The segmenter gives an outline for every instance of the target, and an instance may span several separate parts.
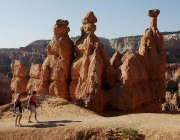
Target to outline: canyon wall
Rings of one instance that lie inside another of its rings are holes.
[[[42,64],[47,55],[46,51],[45,50],[46,47],[50,41],[51,40],[38,40],[31,43],[25,47],[21,47],[18,49],[9,49],[1,48],[0,51],[0,72],[2,72],[6,74],[11,71],[9,67],[8,69],[4,68],[5,67],[9,66],[12,62],[13,60],[18,59],[16,60],[21,60],[26,67],[28,72],[29,72],[30,65],[35,59],[38,63]],[[106,52],[110,58],[117,51],[122,54],[124,54],[129,51],[135,52],[137,53],[139,49],[139,47],[141,40],[142,35],[137,36],[121,37],[113,39],[108,39],[100,37],[99,38],[100,42],[104,45]],[[166,54],[167,62],[168,63],[180,63],[180,32],[164,32],[163,34],[162,32],[164,39],[164,50]],[[75,37],[71,37],[71,39],[74,43],[78,40],[79,36]]]
[[[180,92],[180,87],[179,89],[178,85],[180,82],[180,64],[176,63],[172,63],[174,64],[167,64],[166,67],[165,79],[166,91],[168,91],[172,93],[173,95],[173,93],[178,91],[178,87]]]
[[[10,87],[11,79],[6,77],[4,74],[0,73],[0,106],[11,102],[12,98],[12,96],[13,92],[12,92]]]
[[[49,40],[38,40],[31,43],[25,47],[21,47],[18,49],[6,49],[1,48],[0,51],[0,65],[9,65],[11,64],[13,60],[18,59],[16,60],[21,60],[22,63],[26,64],[30,64],[35,60],[40,63],[42,63],[46,56],[47,56],[45,50],[45,49],[49,42]]]
[[[164,51],[164,39],[157,27],[157,17],[161,11],[155,9],[147,11],[150,18],[150,28],[146,29],[140,44],[138,53],[134,52],[133,50],[129,51],[124,55],[117,52],[110,58],[106,53],[104,45],[101,43],[99,38],[95,35],[97,18],[92,11],[88,12],[82,20],[81,35],[75,44],[71,41],[68,35],[69,29],[67,20],[57,20],[54,26],[54,35],[47,47],[47,53],[48,55],[42,64],[38,64],[37,62],[32,63],[30,71],[30,79],[25,90],[30,94],[34,89],[40,94],[49,94],[57,96],[61,98],[69,99],[79,106],[85,107],[98,113],[101,115],[108,116],[120,115],[129,113],[146,112],[159,112],[159,99],[165,98],[165,91],[164,84],[166,65],[166,59]],[[14,76],[17,74],[13,72]]]

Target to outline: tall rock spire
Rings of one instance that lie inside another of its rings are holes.
[[[151,78],[152,79],[164,79],[165,77],[166,62],[166,58],[164,52],[164,39],[162,35],[159,32],[157,25],[157,18],[161,10],[155,9],[147,11],[149,16],[150,16],[150,28],[146,29],[144,34],[141,40],[141,43],[139,49],[139,54],[143,56],[145,60],[146,67]]]
[[[12,100],[14,100],[16,98],[16,94],[21,94],[23,98],[24,97],[27,95],[26,88],[28,80],[26,77],[27,76],[27,72],[25,67],[21,61],[19,60],[14,60],[11,64],[12,74],[13,72],[13,77],[11,81],[11,90],[14,92],[12,96]]]
[[[163,37],[159,32],[157,25],[157,17],[161,11],[155,9],[147,11],[150,18],[150,28],[146,29],[144,34],[141,39],[141,43],[139,49],[139,53],[133,53],[129,52],[123,56],[122,61],[123,63],[120,68],[122,73],[122,85],[123,85],[120,89],[119,110],[128,110],[131,112],[158,112],[159,99],[164,98],[165,96],[165,89],[163,80],[165,79],[166,60],[164,52],[164,41]]]
[[[45,94],[49,94],[57,96],[63,98],[68,99],[70,98],[69,93],[69,89],[70,73],[70,69],[73,58],[73,50],[74,44],[69,37],[68,33],[70,30],[68,26],[69,22],[66,20],[58,19],[55,24],[53,29],[54,35],[52,39],[46,48],[48,56],[47,56],[42,65],[42,66],[38,64],[32,64],[32,67],[30,73],[33,73],[34,70],[37,69],[36,71],[41,73],[39,75],[34,78],[33,75],[32,75],[27,87],[27,91],[30,92],[33,90],[37,90],[38,93]],[[36,82],[33,81],[37,80],[36,81]]]
[[[72,64],[71,69],[72,83],[71,81],[70,88],[70,93],[72,100],[75,100],[79,105],[84,106],[93,110],[97,112],[99,112],[100,108],[99,104],[101,104],[100,96],[100,91],[106,88],[109,89],[114,85],[115,81],[115,77],[112,78],[112,75],[115,76],[115,72],[114,67],[110,65],[110,59],[106,53],[103,44],[101,44],[98,38],[94,33],[96,29],[96,25],[97,19],[92,11],[91,11],[86,14],[86,15],[82,20],[83,27],[82,25],[81,30],[82,33],[81,36],[77,41],[75,45],[75,49],[76,57]]]

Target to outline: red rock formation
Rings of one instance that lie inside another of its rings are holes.
[[[106,53],[103,44],[101,44],[98,38],[94,33],[96,29],[96,27],[95,23],[97,22],[97,18],[95,17],[94,13],[90,11],[86,14],[85,18],[82,19],[82,23],[83,25],[81,28],[81,36],[77,41],[75,45],[75,49],[76,57],[72,64],[71,69],[72,83],[71,81],[70,88],[70,92],[71,98],[72,100],[76,99],[76,103],[91,109],[97,112],[99,112],[99,107],[101,103],[100,96],[102,96],[100,93],[101,89],[108,89],[112,87],[115,83],[115,71],[113,67],[110,63],[110,59]]]
[[[26,86],[28,81],[26,77],[27,74],[25,66],[23,64],[20,60],[14,60],[11,65],[12,73],[13,73],[13,77],[11,81],[11,90],[14,91],[13,97],[14,95],[15,97],[16,93],[22,94],[23,95],[22,97],[26,96],[27,95],[26,92]]]
[[[171,72],[167,70],[166,69],[165,76],[166,81],[173,79],[172,78],[172,72]]]
[[[127,52],[123,57],[117,53],[111,58],[111,62],[104,50],[103,45],[99,43],[99,41],[95,35],[94,32],[96,28],[95,24],[94,24],[97,20],[93,13],[94,12],[89,12],[86,16],[82,21],[83,25],[81,29],[82,35],[76,43],[75,47],[76,57],[72,65],[71,69],[72,81],[70,85],[70,89],[71,97],[76,103],[80,105],[85,106],[103,115],[111,115],[106,113],[118,112],[122,113],[137,112],[158,112],[159,99],[164,98],[165,89],[163,81],[165,77],[164,75],[166,66],[165,55],[163,50],[164,46],[163,39],[157,28],[157,16],[160,11],[158,10],[149,10],[149,16],[151,17],[150,28],[146,30],[144,35],[142,38],[139,53]],[[119,70],[115,71],[114,68],[119,68]],[[106,84],[106,88],[102,88]],[[116,75],[116,78],[113,76]]]
[[[36,64],[36,62],[33,62],[31,66],[30,73],[29,72],[30,77],[30,81],[29,79],[26,89],[26,90],[28,93],[32,93],[32,91],[36,90],[37,91],[40,85],[41,79],[40,78],[41,74],[41,70],[42,64]]]
[[[75,58],[72,63],[73,55],[73,43],[69,38],[68,34],[69,30],[68,25],[68,21],[64,20],[57,20],[54,26],[54,35],[47,48],[48,55],[42,66],[34,63],[31,68],[30,74],[31,78],[27,87],[28,93],[35,89],[38,93],[55,95],[59,97],[69,99],[69,91],[70,93],[70,98],[77,104],[90,109],[102,115],[108,116],[117,115],[135,112],[158,112],[160,104],[158,100],[165,97],[165,90],[164,85],[166,62],[165,56],[163,48],[164,48],[163,38],[157,28],[157,17],[160,12],[159,10],[150,10],[148,14],[151,17],[150,28],[146,29],[139,48],[139,53],[128,52],[123,56],[116,52],[111,59],[107,55],[103,46],[95,34],[97,18],[95,16],[93,12],[88,12],[84,19],[82,19],[81,36],[76,42],[74,50],[75,50]],[[70,84],[68,83],[72,80]]]
[[[157,27],[157,17],[160,12],[160,11],[155,9],[153,10],[149,10],[148,14],[150,17],[150,28],[145,30],[145,33],[141,40],[141,43],[139,49],[139,54],[136,54],[128,53],[122,58],[123,62],[122,67],[121,65],[122,76],[123,86],[121,96],[124,106],[123,110],[134,110],[136,113],[136,109],[141,107],[144,104],[149,104],[149,108],[143,111],[148,112],[156,112],[157,107],[159,99],[163,98],[165,92],[163,80],[164,80],[165,76],[164,77],[166,66],[166,60],[163,48],[164,48],[164,42],[163,37],[159,32],[158,28]],[[151,104],[148,103],[151,102]]]
[[[131,52],[126,53],[122,58],[122,65],[120,66],[121,74],[122,74],[120,79],[121,81],[118,85],[118,82],[113,88],[103,95],[103,106],[101,111],[102,115],[111,110],[119,110],[119,114],[134,112],[158,112],[159,99],[164,98],[165,94],[164,82],[163,81],[165,77],[166,61],[164,52],[163,47],[164,49],[163,37],[159,32],[157,28],[157,15],[161,12],[158,10],[150,10],[148,13],[151,19],[150,22],[150,28],[145,30],[145,33],[141,40],[141,43],[139,49],[139,54]]]
[[[68,85],[69,87],[70,73],[70,68],[73,57],[73,43],[70,39],[68,35],[68,33],[70,30],[68,26],[68,24],[69,24],[67,20],[63,20],[59,19],[61,20],[57,20],[55,25],[54,26],[53,31],[54,29],[54,35],[47,47],[47,53],[48,55],[41,66],[40,64],[32,64],[30,74],[31,79],[30,80],[27,87],[28,92],[30,92],[33,90],[37,90],[38,93],[55,95],[59,97],[69,99],[69,90]]]
[[[116,81],[119,81],[121,74],[121,70],[120,72],[119,66],[122,65],[122,61],[121,60],[123,56],[123,55],[118,52],[115,52],[111,59],[110,60],[111,65],[113,65],[116,71],[116,75],[115,78],[116,76]]]
[[[166,71],[172,75],[172,72],[173,74],[175,70],[176,71],[179,67],[180,69],[180,64],[178,63],[169,63],[171,64],[166,64]]]
[[[150,17],[150,28],[148,29],[146,29],[145,33],[141,40],[141,43],[139,49],[139,54],[143,56],[145,61],[146,67],[151,78],[152,79],[164,79],[164,75],[166,67],[165,66],[166,63],[164,51],[164,41],[163,37],[159,32],[158,28],[157,27],[157,16],[159,15],[160,11],[155,9],[153,10],[149,10],[148,14]],[[160,69],[157,69],[157,67],[160,67]]]
[[[165,97],[166,101],[162,106],[162,111],[178,111],[180,106],[180,98],[179,94],[175,93],[173,94],[170,92],[166,92]]]
[[[19,49],[15,48],[17,49],[0,49],[0,65],[9,65],[15,60],[21,60],[21,62],[27,66],[35,60],[40,63],[42,63],[46,56],[47,56],[45,51],[45,47],[44,46],[50,42],[47,40],[38,40],[31,43],[25,47],[20,47]],[[10,71],[7,70],[5,74]]]
[[[169,103],[172,98],[172,96],[171,92],[166,92],[165,95],[166,102]]]
[[[173,81],[176,82],[180,82],[180,68],[179,68],[172,73],[173,77]]]
[[[178,63],[174,64],[170,64],[166,65],[166,69],[165,78],[166,91],[173,91],[171,92],[176,91],[178,90],[178,84],[180,81],[180,64],[176,64]]]
[[[113,65],[115,69],[118,69],[119,67],[122,63],[121,58],[122,60],[123,55],[118,52],[115,52],[111,59],[110,60],[111,65]]]
[[[178,103],[179,105],[178,101],[178,97],[179,98],[177,94],[175,92],[172,96],[172,97],[169,103],[170,105],[170,111],[178,111],[179,107],[178,109]]]
[[[0,73],[0,105],[3,105],[11,102],[12,98],[12,94],[13,92],[11,90],[10,85],[11,79],[6,77],[4,74]]]

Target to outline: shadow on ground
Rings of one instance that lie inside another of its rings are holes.
[[[142,134],[138,134],[137,137],[137,138],[134,139],[136,140],[145,140],[146,136]]]
[[[161,114],[172,114],[173,115],[180,114],[180,111],[162,111]]]
[[[62,126],[66,126],[65,123],[79,122],[83,122],[82,121],[78,121],[68,120],[62,120],[58,121],[54,121],[40,122],[32,125],[32,123],[29,123],[29,125],[24,125],[21,127],[27,127],[42,128],[48,128]]]

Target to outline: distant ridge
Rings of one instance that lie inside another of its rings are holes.
[[[11,64],[13,60],[17,59],[22,61],[28,69],[33,61],[35,60],[39,63],[42,63],[44,59],[45,59],[47,55],[45,50],[50,40],[45,40],[41,39],[43,40],[36,40],[24,47],[16,48],[0,48],[0,72],[4,73],[5,74],[11,70],[9,65]],[[104,46],[106,51],[110,58],[117,50],[120,54],[124,54],[129,51],[136,52],[138,52],[140,42],[142,35],[137,35],[135,36],[120,37],[113,39],[107,39],[103,37],[99,37],[100,41]],[[180,63],[180,31],[173,31],[169,32],[165,31],[160,33],[163,34],[164,38],[164,43],[167,61],[167,63]],[[75,36],[77,37],[71,37],[71,40],[75,43],[80,36]]]

